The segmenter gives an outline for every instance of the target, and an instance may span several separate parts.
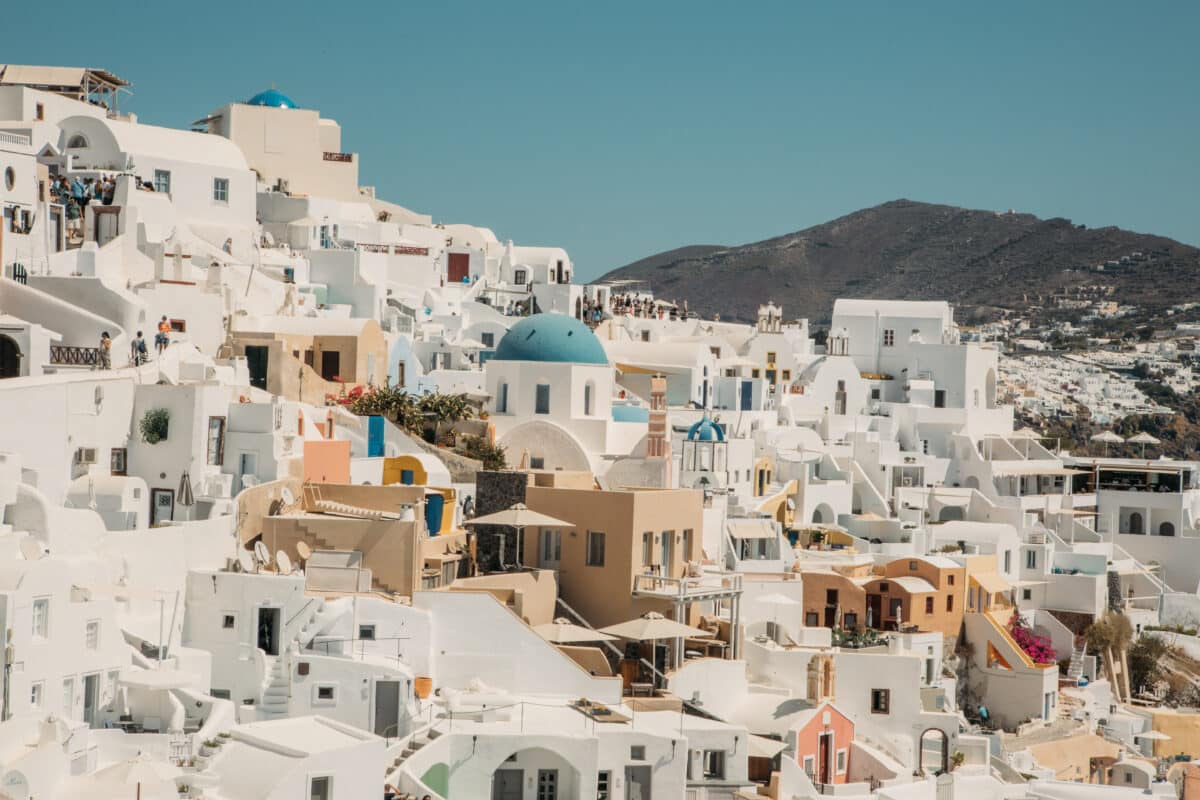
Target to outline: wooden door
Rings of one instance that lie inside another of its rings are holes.
[[[447,279],[449,283],[461,283],[469,277],[470,259],[470,255],[466,253],[449,253],[448,258]]]

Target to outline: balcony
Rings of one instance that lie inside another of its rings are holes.
[[[635,575],[633,596],[648,597],[685,602],[692,602],[735,597],[742,593],[742,575],[734,573],[716,573],[693,577],[676,578],[649,574]]]

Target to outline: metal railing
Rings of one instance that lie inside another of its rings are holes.
[[[100,366],[100,349],[96,347],[86,347],[51,344],[50,349],[50,363],[54,365],[75,366]]]
[[[735,594],[742,592],[742,575],[738,573],[725,573],[695,577],[674,578],[651,573],[635,575],[634,592],[640,591],[686,599],[695,595],[720,594]]]

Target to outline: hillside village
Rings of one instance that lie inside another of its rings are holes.
[[[0,796],[21,800],[91,797],[350,800],[740,800],[832,797],[889,800],[1105,800],[1200,797],[1200,463],[1163,457],[1156,443],[1114,434],[1083,451],[1041,425],[1081,412],[1111,429],[1129,414],[1171,416],[1146,379],[1193,391],[1185,336],[1066,355],[1013,343],[1049,341],[1012,321],[966,327],[946,300],[832,299],[821,335],[766,293],[749,322],[700,315],[631,281],[579,283],[568,251],[410,210],[422,199],[377,197],[348,130],[277,88],[196,113],[195,131],[147,125],[127,110],[129,80],[101,68],[0,65],[0,612],[6,638],[0,700]]]

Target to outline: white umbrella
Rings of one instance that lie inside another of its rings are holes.
[[[772,620],[773,624],[777,624],[777,616],[779,607],[797,606],[802,604],[793,598],[777,592],[766,594],[756,599],[761,604],[772,606],[774,609]]]
[[[1147,445],[1156,445],[1160,444],[1160,440],[1147,432],[1143,431],[1127,439],[1126,443],[1141,444],[1141,454],[1144,459],[1145,451]]]
[[[521,547],[521,538],[524,528],[529,526],[540,527],[572,527],[574,523],[562,520],[531,510],[522,503],[518,503],[505,510],[466,521],[464,525],[476,526],[481,525],[490,525],[510,527],[517,529],[517,558],[518,564],[523,563],[523,555]]]
[[[567,618],[559,618],[550,623],[536,626],[532,629],[548,642],[556,644],[568,644],[580,642],[611,641],[617,637],[571,623]]]
[[[620,638],[638,641],[648,641],[652,643],[652,655],[655,651],[657,639],[666,639],[696,638],[712,636],[711,632],[692,627],[664,617],[661,613],[651,611],[636,619],[604,627],[601,631]]]
[[[1161,732],[1153,730],[1134,734],[1134,738],[1149,741],[1163,741],[1172,740],[1171,736]]]
[[[1124,440],[1121,436],[1111,431],[1104,431],[1090,437],[1092,441],[1104,443],[1104,451],[1106,456],[1108,453],[1108,448],[1109,444],[1123,444]]]
[[[141,784],[156,784],[171,781],[181,774],[179,770],[166,762],[155,759],[140,752],[135,758],[123,761],[96,772],[94,778],[103,782],[137,786],[136,797],[141,800]]]

